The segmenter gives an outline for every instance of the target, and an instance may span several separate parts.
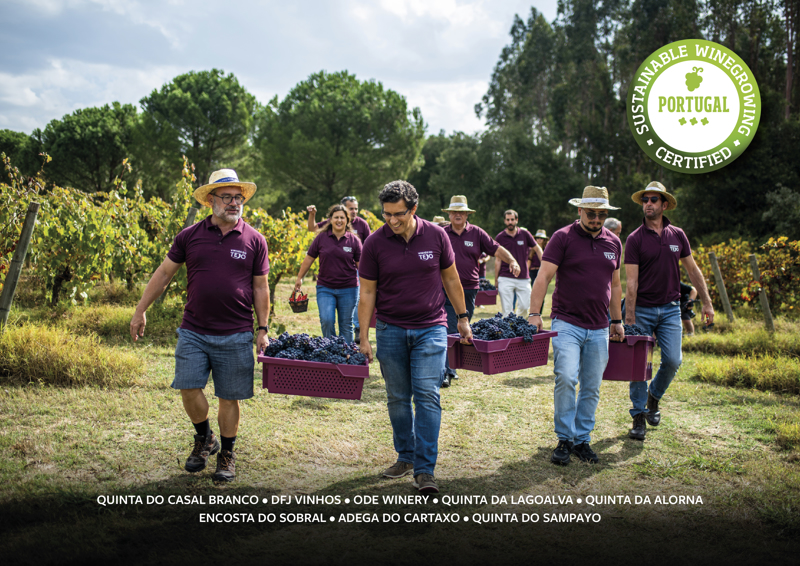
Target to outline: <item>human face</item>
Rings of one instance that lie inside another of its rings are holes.
[[[418,207],[415,206],[409,210],[404,200],[402,199],[394,203],[383,203],[383,212],[394,215],[389,218],[385,218],[386,223],[395,234],[403,234],[407,232],[412,224],[415,212]],[[394,216],[399,214],[401,216]]]
[[[213,214],[223,222],[231,224],[237,222],[241,216],[243,211],[243,204],[237,204],[232,198],[230,204],[224,204],[221,197],[228,195],[233,196],[238,195],[242,195],[241,189],[237,187],[221,187],[213,191],[214,194],[209,194],[209,198],[211,202]]]
[[[448,213],[450,221],[454,228],[461,229],[466,224],[468,217],[468,213],[459,211],[460,212],[452,212],[452,211]]]
[[[506,214],[504,220],[505,225],[507,230],[513,232],[517,226],[518,220],[513,214]]]
[[[545,238],[535,238],[536,243],[541,247],[544,247]]]
[[[595,234],[601,230],[605,221],[608,217],[608,211],[603,209],[593,209],[580,207],[579,210],[580,221],[584,230],[591,234]],[[594,216],[594,218],[590,218],[590,216]]]
[[[648,198],[647,202],[643,204],[643,212],[646,218],[651,219],[658,219],[663,213],[666,207],[667,203],[666,201],[660,200],[654,203]],[[642,197],[649,197],[654,196],[661,199],[661,195],[656,192],[646,192]]]
[[[355,219],[358,213],[359,207],[357,202],[353,201],[346,201],[344,206],[347,210],[350,217],[351,221]]]
[[[343,211],[337,211],[333,213],[331,219],[331,223],[335,232],[340,233],[344,231],[346,227],[347,223],[347,217]]]

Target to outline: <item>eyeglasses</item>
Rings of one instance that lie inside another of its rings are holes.
[[[213,196],[222,200],[224,204],[230,204],[233,200],[237,205],[241,205],[245,200],[244,196],[240,194],[234,195],[228,195],[220,196],[212,193],[208,193]]]
[[[652,196],[648,197],[646,196],[642,196],[641,198],[641,202],[645,204],[649,202],[652,203],[656,203],[662,200],[660,196]]]
[[[607,214],[609,213],[595,213],[594,211],[588,210],[584,208],[584,212],[589,220],[592,220],[596,218],[596,217],[603,221],[607,219],[609,215]]]
[[[386,219],[388,220],[394,217],[399,218],[400,218],[406,215],[411,209],[407,209],[403,212],[399,213],[388,213],[384,211],[382,212],[382,216]]]

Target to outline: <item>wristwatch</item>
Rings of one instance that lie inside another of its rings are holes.
[[[459,314],[458,315],[458,319],[465,318],[469,318],[469,314],[466,312],[465,313]]]
[[[622,322],[622,320],[610,320],[610,324],[621,324]]]
[[[259,326],[258,325],[257,330],[263,330],[268,333],[269,329],[267,326]]]

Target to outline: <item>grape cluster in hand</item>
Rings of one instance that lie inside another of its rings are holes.
[[[522,337],[525,342],[531,342],[534,336],[537,332],[537,327],[528,323],[526,319],[515,314],[511,313],[505,317],[501,313],[497,313],[494,317],[481,320],[471,325],[473,336],[474,339],[485,340],[496,340],[510,338]]]
[[[326,338],[312,337],[305,333],[292,335],[285,332],[277,338],[271,341],[264,352],[264,356],[286,359],[309,361],[327,363],[357,365],[366,365],[366,357],[361,354],[357,345],[348,342],[340,336]]]
[[[485,291],[493,291],[497,288],[486,279],[482,277],[479,281],[479,289]]]
[[[630,325],[627,324],[623,325],[625,336],[649,336],[650,334],[646,332],[640,327],[637,325]]]

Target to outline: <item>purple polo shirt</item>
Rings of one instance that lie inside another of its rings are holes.
[[[645,222],[628,236],[626,243],[624,264],[639,265],[638,287],[636,305],[646,307],[657,307],[680,299],[680,259],[691,256],[691,247],[683,230],[672,225],[668,219],[664,216],[661,236],[646,226]]]
[[[517,230],[516,235],[512,237],[504,230],[499,233],[495,238],[496,242],[510,252],[520,266],[520,273],[518,279],[529,279],[529,273],[526,267],[529,251],[536,245],[533,236],[526,230],[521,228]],[[515,278],[509,269],[509,265],[504,262],[500,262],[500,268],[497,277],[504,277]]]
[[[371,233],[370,227],[366,221],[360,217],[357,216],[352,222],[352,227],[358,236],[362,243],[366,241],[366,239]],[[327,218],[324,220],[316,223],[317,228],[321,228],[329,222]]]
[[[620,268],[622,248],[619,238],[603,227],[596,239],[580,227],[579,220],[555,232],[545,248],[542,260],[558,265],[555,288],[552,298],[552,306],[551,318],[556,318],[585,329],[594,330],[609,327],[608,312],[611,294],[611,284],[614,271]]]
[[[438,325],[447,326],[441,271],[450,267],[456,259],[449,239],[443,229],[415,215],[417,227],[408,243],[401,235],[395,235],[387,224],[382,227],[365,241],[359,266],[359,277],[377,282],[377,295],[376,299],[377,317],[384,322],[408,329],[426,328]]]
[[[484,262],[479,264],[479,269],[478,273],[479,279],[483,279],[486,278],[486,262]],[[482,256],[480,257],[483,257],[483,253]]]
[[[453,230],[452,225],[447,225],[444,229],[449,238],[455,255],[455,261],[463,289],[479,289],[479,282],[480,272],[478,260],[483,252],[493,257],[500,245],[495,241],[480,227],[467,223],[464,229],[460,235]]]
[[[181,327],[200,334],[223,336],[253,330],[253,277],[267,274],[269,270],[268,250],[265,237],[240,218],[235,227],[223,236],[220,229],[212,223],[211,216],[181,231],[176,237],[167,256],[174,263],[186,263],[188,280],[187,299]]]
[[[332,230],[323,230],[315,238],[309,248],[307,254],[313,258],[319,257],[320,265],[317,283],[325,288],[341,289],[358,286],[358,278],[356,264],[360,259],[362,248],[362,244],[358,237],[355,233],[346,231],[342,238],[337,238]]]

